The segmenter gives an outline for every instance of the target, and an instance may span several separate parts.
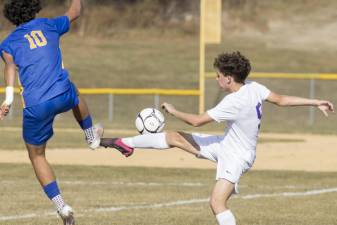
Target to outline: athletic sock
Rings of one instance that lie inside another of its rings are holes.
[[[85,135],[86,139],[89,143],[93,142],[94,138],[95,139],[93,127],[91,127],[89,128],[84,130]]]
[[[135,148],[148,148],[163,149],[167,149],[171,147],[167,144],[166,137],[166,133],[155,133],[153,134],[148,134],[140,135],[128,138],[122,138],[122,142],[130,147]]]
[[[223,212],[216,215],[216,219],[217,219],[219,225],[236,225],[236,221],[234,216],[230,210],[227,210]]]
[[[94,133],[92,119],[90,115],[88,115],[84,120],[80,121],[79,120],[79,124],[83,130],[85,134],[86,139],[88,142],[92,142],[94,139],[95,138]]]
[[[65,203],[61,195],[58,195],[51,199],[53,202],[57,210],[57,211],[61,211],[61,210],[65,205]]]
[[[65,204],[63,199],[61,195],[56,181],[54,181],[43,187],[44,191],[48,197],[54,204],[57,210],[59,211],[63,208]]]
[[[86,118],[81,121],[78,121],[79,124],[83,130],[85,130],[93,126],[92,119],[90,115],[89,114]]]

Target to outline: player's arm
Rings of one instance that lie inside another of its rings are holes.
[[[71,23],[72,22],[78,18],[79,16],[80,18],[81,12],[81,8],[82,8],[81,4],[81,0],[71,0],[71,4],[68,10],[65,14],[65,17],[66,15],[69,19]]]
[[[10,109],[10,107],[14,99],[14,89],[16,70],[16,65],[15,65],[13,57],[9,54],[3,51],[2,56],[2,57],[5,63],[4,72],[4,77],[6,88],[6,97],[0,108],[0,119],[2,120],[8,113]]]
[[[164,103],[163,102],[162,107],[167,112],[179,119],[194,127],[198,127],[213,121],[213,119],[206,113],[201,114],[199,115],[187,113],[176,110],[174,106],[168,103]]]
[[[334,107],[332,103],[328,101],[325,100],[311,99],[304,98],[293,96],[280,95],[276,93],[271,92],[266,100],[271,103],[275,104],[279,106],[315,106],[319,108],[324,114],[326,116],[328,116],[328,112],[334,112]]]

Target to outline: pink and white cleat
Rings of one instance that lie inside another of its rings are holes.
[[[109,148],[114,148],[121,152],[124,156],[128,157],[132,155],[134,151],[134,148],[128,146],[122,142],[121,138],[101,138],[101,140],[100,145],[106,148],[111,147]]]

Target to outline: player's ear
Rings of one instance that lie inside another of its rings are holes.
[[[233,80],[233,77],[228,75],[227,77],[226,75],[227,81],[226,79],[227,84],[231,84]]]

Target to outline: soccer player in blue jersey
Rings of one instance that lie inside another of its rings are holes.
[[[45,158],[45,150],[47,141],[53,136],[53,120],[56,115],[72,109],[75,117],[84,131],[86,138],[90,148],[95,149],[100,145],[100,138],[103,132],[101,127],[92,125],[92,120],[87,106],[84,100],[79,94],[74,84],[70,81],[68,73],[63,67],[61,51],[59,45],[61,36],[67,32],[70,28],[70,24],[80,16],[81,10],[81,0],[72,0],[69,8],[65,15],[53,19],[41,18],[35,18],[37,13],[41,10],[41,5],[40,0],[8,0],[4,7],[4,14],[7,19],[17,27],[0,45],[0,52],[5,64],[4,74],[6,89],[6,98],[0,108],[0,119],[3,119],[7,114],[13,101],[14,91],[13,91],[16,69],[18,69],[24,103],[23,116],[23,136],[36,176],[43,188],[46,194],[53,202],[64,223],[68,225],[74,224],[73,209],[65,203],[61,195],[52,169]]]

